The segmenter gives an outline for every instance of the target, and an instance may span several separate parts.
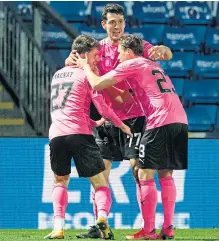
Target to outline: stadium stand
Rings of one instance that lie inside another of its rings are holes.
[[[195,56],[194,65],[194,74],[197,80],[198,79],[203,79],[203,78],[207,79],[216,78],[214,79],[219,79],[219,60],[218,55],[206,55],[198,54]]]
[[[185,91],[184,92],[184,100],[185,100],[189,101],[190,105],[192,104],[201,103],[205,103],[218,104],[219,102],[219,80],[208,80],[210,79],[206,80],[194,81],[189,80],[185,81],[184,86]]]
[[[208,27],[206,36],[205,41],[205,53],[208,54],[219,53],[219,29],[213,28],[209,28]]]
[[[72,41],[66,33],[56,26],[51,24],[47,26],[45,25],[44,24],[42,40],[45,45],[45,48],[50,49],[52,48],[61,49],[69,48],[69,44],[70,46],[72,43]]]
[[[58,1],[50,1],[50,3],[49,3],[52,9],[53,9],[57,12],[63,17],[70,22],[77,22],[82,23],[87,22],[87,16],[90,15],[89,8],[89,6],[91,2],[79,1],[62,1],[60,6],[60,2]]]
[[[212,6],[210,2],[184,2],[180,1],[172,2],[159,2],[135,1],[119,2],[115,2],[124,6],[127,16],[125,33],[131,33],[139,36],[155,45],[163,44],[170,47],[174,53],[173,59],[167,62],[163,61],[159,62],[166,72],[171,77],[176,90],[181,99],[188,114],[190,124],[189,129],[194,132],[206,132],[206,136],[219,128],[219,38],[219,7],[213,11]],[[68,22],[74,30],[76,34],[87,34],[101,40],[107,36],[100,24],[102,7],[107,3],[103,1],[84,2],[86,1],[58,2],[51,1],[48,5],[53,13],[58,14]],[[42,49],[45,54],[48,61],[57,69],[61,68],[70,51],[71,47],[72,38],[66,30],[58,24],[55,24],[49,16],[42,12]],[[33,34],[33,9],[30,1],[16,1],[15,5],[17,9],[17,13],[25,24]]]
[[[15,104],[12,98],[8,92],[1,83],[1,80],[0,82],[0,132],[0,136],[11,136],[15,135],[20,136],[35,136],[35,133],[26,121],[22,112],[22,109]]]
[[[199,52],[203,50],[204,41],[206,30],[206,28],[201,26],[197,28],[187,26],[185,27],[179,27],[175,28],[171,27],[166,27],[163,40],[163,44],[171,48],[172,50],[177,51],[192,51]]]
[[[168,24],[170,23],[169,12],[167,6],[165,2],[161,2],[157,1],[152,2],[135,1],[132,8],[133,8],[133,17],[137,18],[139,24],[149,23],[164,24]]]
[[[215,20],[217,21],[215,21],[218,28],[219,24],[219,7],[217,5],[216,15]]]
[[[107,37],[106,31],[101,27],[85,27],[81,26],[81,29],[80,27],[79,31],[81,34],[85,34],[91,36],[96,39],[99,40],[103,39]]]
[[[211,105],[196,105],[189,108],[185,108],[187,114],[189,125],[189,131],[213,131],[216,122],[216,118],[217,106]]]
[[[185,80],[182,78],[173,78],[171,79],[177,94],[178,94],[180,98],[182,98],[184,91],[184,84]]]
[[[180,77],[189,78],[191,74],[193,66],[194,58],[194,53],[186,53],[186,54],[178,52],[175,52],[172,59],[168,61],[158,61],[163,69],[165,70],[170,77]]]
[[[17,13],[21,16],[22,16],[23,21],[27,22],[32,21],[32,17],[33,13],[32,9],[32,5],[30,1],[17,1],[15,2],[17,9]]]
[[[175,5],[175,14],[174,18],[175,24],[177,24],[181,26],[186,25],[210,25],[212,21],[212,17],[210,9],[207,3],[208,2],[201,2],[195,1],[189,2],[177,1]]]
[[[158,45],[162,43],[163,41],[163,37],[164,33],[165,25],[162,24],[158,25],[155,29],[154,25],[149,24],[145,25],[141,26],[143,27],[131,28],[126,27],[125,32],[127,34],[133,34],[138,36],[146,40],[152,44],[154,45]]]

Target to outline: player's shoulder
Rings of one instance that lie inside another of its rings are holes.
[[[134,66],[145,65],[149,65],[151,61],[150,60],[145,58],[141,56],[125,61],[124,63],[125,63],[129,66]]]
[[[73,71],[74,68],[73,68],[69,66],[66,66],[56,71],[54,75],[65,72],[69,72]]]
[[[99,41],[100,46],[103,46],[107,44],[107,38],[103,39]]]
[[[161,67],[154,61],[143,57],[139,57],[125,61],[124,62],[120,64],[121,68],[131,69],[135,69],[136,71],[140,70],[146,72],[151,70],[152,69],[157,69]]]

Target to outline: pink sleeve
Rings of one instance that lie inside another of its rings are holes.
[[[116,127],[120,127],[118,126],[122,125],[122,121],[119,118],[114,112],[106,103],[101,92],[94,90],[91,89],[92,100],[100,115],[108,119],[113,122],[113,123]]]
[[[143,39],[144,51],[144,57],[146,58],[150,57],[148,55],[148,50],[154,46],[148,42],[144,40]]]
[[[131,63],[130,60],[124,62],[119,64],[114,70],[112,70],[103,76],[107,78],[111,78],[115,79],[117,83],[118,83],[126,79],[131,77],[131,75],[136,74],[136,66]]]

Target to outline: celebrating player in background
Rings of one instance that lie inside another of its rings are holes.
[[[123,130],[127,134],[131,136],[130,128],[124,124],[106,104],[103,99],[103,96],[91,88],[87,80],[83,69],[75,67],[65,67],[54,74],[51,85],[51,113],[52,123],[49,130],[51,167],[55,177],[55,183],[52,195],[54,214],[54,230],[44,238],[53,239],[64,237],[64,223],[65,213],[68,201],[67,189],[69,181],[69,176],[71,172],[71,160],[73,156],[77,171],[80,177],[88,177],[95,191],[95,196],[94,200],[97,207],[97,226],[102,232],[104,238],[109,239],[113,239],[113,235],[107,222],[107,217],[111,207],[111,193],[103,173],[105,169],[105,166],[98,147],[92,134],[92,127],[96,127],[104,123],[104,119],[95,122],[89,118],[89,111],[91,100],[95,104],[100,114],[112,120],[115,125]],[[88,62],[92,70],[95,71],[96,65],[99,60],[98,51],[99,42],[90,37],[82,35],[75,39],[72,48],[82,55],[83,58],[87,52]]]
[[[140,190],[141,208],[144,221],[144,228],[137,234],[125,236],[128,239],[158,239],[155,228],[155,219],[157,200],[157,191],[154,179],[155,172],[158,171],[161,188],[161,194],[164,213],[164,221],[162,230],[159,236],[160,239],[170,239],[174,238],[173,223],[176,195],[176,188],[172,176],[173,170],[187,169],[188,127],[187,116],[170,79],[158,64],[148,59],[142,57],[144,52],[142,40],[134,35],[121,36],[119,47],[119,59],[121,63],[113,70],[101,77],[95,75],[88,64],[86,63],[86,59],[80,59],[76,60],[79,66],[84,68],[89,81],[92,87],[97,90],[101,90],[125,80],[134,93],[147,119],[147,125],[139,147],[139,170],[138,175],[140,186]]]
[[[117,94],[110,88],[106,91],[104,91],[104,96],[108,104],[115,112],[121,120],[131,128],[133,135],[131,138],[112,125],[108,124],[95,129],[95,135],[96,141],[100,148],[102,157],[103,157],[106,169],[105,172],[106,181],[108,182],[113,160],[117,160],[129,159],[132,168],[132,172],[136,183],[136,193],[139,207],[141,207],[139,196],[140,196],[140,188],[138,178],[138,160],[139,150],[138,150],[141,137],[144,132],[145,126],[145,117],[143,112],[137,101],[130,102],[126,102],[123,104],[118,105],[115,101],[112,101],[112,96]],[[108,37],[100,41],[99,53],[100,61],[98,65],[100,75],[105,74],[116,67],[119,63],[118,58],[118,48],[119,40],[124,33],[125,23],[125,13],[123,7],[117,4],[107,4],[103,9],[101,26],[106,30]],[[167,60],[172,58],[172,51],[167,47],[162,45],[160,46],[153,46],[144,40],[144,57],[154,59],[162,59]],[[95,232],[96,226],[93,226],[88,232],[77,236],[79,238],[98,238],[98,229],[95,236]],[[100,117],[94,107],[91,110],[91,119],[99,119]],[[115,86],[123,90],[131,89],[123,82],[121,82]],[[66,61],[66,65],[71,65],[72,61],[71,58],[75,56],[72,54]],[[94,201],[94,214],[96,209]]]

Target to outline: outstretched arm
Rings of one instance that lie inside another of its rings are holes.
[[[101,76],[101,77],[95,74],[87,63],[83,65],[83,67],[86,73],[86,75],[90,84],[93,89],[98,90],[102,90],[114,85],[115,84],[118,82],[113,78],[105,77],[106,76]],[[83,60],[85,59],[80,59]]]
[[[137,74],[141,68],[141,65],[134,65],[134,68],[133,65],[129,61],[125,61],[117,66],[116,69],[112,70],[106,74],[102,76],[99,76],[93,72],[87,61],[87,54],[85,58],[86,59],[81,58],[79,54],[76,55],[78,56],[74,58],[75,64],[79,67],[83,68],[87,77],[88,80],[93,89],[98,90],[102,90],[114,85],[126,79],[131,77],[129,76],[133,76]]]
[[[106,104],[104,99],[102,93],[99,93],[101,92],[91,90],[92,100],[100,115],[112,122],[113,122],[114,125],[119,128],[125,133],[130,136],[132,136],[132,134],[130,128],[122,122],[119,118],[110,107]]]

